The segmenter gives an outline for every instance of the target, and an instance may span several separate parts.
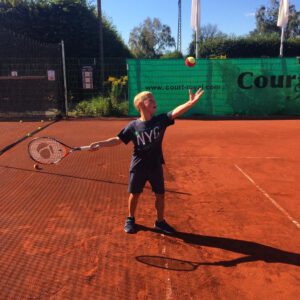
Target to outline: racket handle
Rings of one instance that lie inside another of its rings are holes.
[[[79,149],[84,151],[91,150],[91,147],[89,146],[81,146],[83,147],[79,147]],[[99,145],[92,150],[95,150],[97,149],[100,148],[100,145]]]
[[[81,149],[79,150],[86,151],[91,149],[90,146],[82,146],[78,148]]]

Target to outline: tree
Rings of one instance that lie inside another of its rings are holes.
[[[137,27],[133,28],[130,34],[129,42],[129,46],[133,54],[138,58],[155,58],[161,55],[169,48],[175,47],[175,39],[171,35],[171,31],[170,27],[166,25],[161,23],[159,19],[155,18],[152,20],[148,17],[144,22],[144,23]]]
[[[183,56],[181,52],[177,51],[172,51],[174,52],[168,52],[164,54],[161,56],[159,57],[162,59],[179,59],[183,58]]]
[[[207,41],[216,39],[220,40],[222,39],[226,39],[228,36],[224,33],[219,30],[217,26],[218,25],[208,24],[200,28],[200,33],[199,38],[200,46],[201,48],[201,44]],[[190,44],[188,49],[189,55],[195,55],[196,46],[195,43],[196,37],[196,33],[194,32],[192,36],[192,40]]]
[[[259,35],[263,36],[264,35],[268,35],[273,34],[279,36],[281,31],[281,30],[277,25],[278,14],[280,2],[279,0],[271,0],[271,6],[267,7],[263,5],[256,11],[256,29],[249,34],[252,36]],[[296,10],[295,5],[289,5],[289,21],[285,33],[287,38],[294,38],[300,35],[300,12]]]
[[[99,52],[99,42],[98,19],[96,15],[95,7],[88,5],[86,0],[34,0],[7,0],[6,3],[0,3],[0,25],[19,34],[29,37],[34,40],[49,43],[60,43],[61,39],[65,41],[66,57],[97,57]],[[105,17],[103,20],[104,57],[130,57],[132,56],[129,50],[122,40],[115,28]]]

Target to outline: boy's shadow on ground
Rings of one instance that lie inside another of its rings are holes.
[[[300,267],[300,254],[286,251],[254,242],[220,237],[208,236],[182,232],[177,232],[171,235],[167,234],[164,235],[172,237],[175,239],[179,239],[188,244],[222,249],[233,252],[243,254],[244,256],[232,260],[224,261],[198,263],[178,260],[176,259],[157,256],[139,256],[135,258],[142,263],[162,268],[186,271],[192,271],[199,265],[211,265],[229,267],[235,266],[241,263],[257,261],[263,261],[269,263],[283,263]],[[143,226],[144,225],[137,225],[137,231],[151,231],[157,233],[155,229]],[[191,264],[190,268],[187,264]],[[180,266],[178,268],[174,266]]]

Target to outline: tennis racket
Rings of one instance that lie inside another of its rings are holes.
[[[75,151],[90,150],[90,146],[71,147],[55,139],[50,137],[39,137],[32,140],[28,145],[28,152],[31,159],[39,163],[48,165],[52,164],[56,164],[64,158]]]

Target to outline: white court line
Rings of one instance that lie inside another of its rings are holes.
[[[274,157],[270,156],[264,157],[256,156],[250,157],[252,156],[248,156],[246,157],[237,157],[237,159],[281,159],[281,157]],[[213,156],[198,156],[198,158],[203,159],[232,159],[229,157],[223,157],[219,156],[221,157]]]
[[[167,271],[168,275],[166,285],[167,283],[166,290],[166,298],[164,299],[169,300],[173,299],[173,294],[171,281],[169,271]],[[162,251],[162,255],[165,256],[166,254],[166,247],[164,244]],[[169,268],[169,266],[167,262],[165,264],[166,269],[168,270]],[[163,237],[164,240],[165,235],[163,234],[160,235]]]
[[[247,159],[281,159],[281,157],[244,157]]]
[[[260,191],[261,191],[264,196],[280,211],[299,229],[300,229],[300,223],[293,218],[288,212],[275,201],[272,197],[268,195],[268,193],[261,188],[258,184],[256,184],[254,180],[247,174],[237,165],[236,164],[234,165],[252,184]]]

